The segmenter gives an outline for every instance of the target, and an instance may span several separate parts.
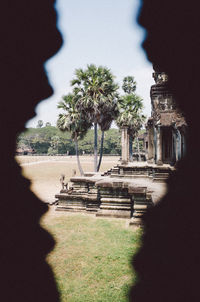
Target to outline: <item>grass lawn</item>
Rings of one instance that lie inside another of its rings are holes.
[[[139,246],[140,230],[134,231],[130,228],[126,228],[126,219],[109,219],[97,218],[91,215],[61,212],[55,212],[53,205],[49,211],[42,219],[41,224],[53,235],[57,242],[55,249],[49,254],[47,259],[53,269],[61,296],[62,302],[123,302],[128,301],[127,297],[130,286],[137,279],[130,264],[132,256],[137,250]],[[31,189],[42,200],[51,202],[55,200],[55,195],[60,191],[61,187],[59,180],[61,174],[64,173],[68,181],[72,175],[72,170],[75,169],[79,175],[75,156],[69,157],[27,156],[21,156],[16,158],[23,168],[22,174],[31,180]],[[118,157],[104,157],[102,164],[101,171],[105,171],[118,163]],[[93,158],[89,156],[82,156],[81,162],[85,171],[93,171]]]
[[[41,224],[52,233],[57,242],[56,246],[52,253],[48,255],[47,259],[53,269],[61,296],[61,302],[115,302],[128,301],[127,297],[130,286],[137,279],[132,270],[131,263],[132,255],[136,252],[139,246],[141,231],[140,229],[135,231],[125,227],[125,220],[121,219],[111,219],[95,218],[94,216],[78,214],[59,214],[50,216],[48,213],[42,220]]]

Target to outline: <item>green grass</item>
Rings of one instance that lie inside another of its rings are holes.
[[[42,223],[54,236],[57,241],[55,249],[48,257],[48,261],[53,269],[61,296],[62,302],[105,302],[123,302],[128,301],[127,297],[130,287],[136,280],[136,275],[134,274],[130,263],[133,255],[138,249],[140,241],[141,230],[134,231],[125,227],[125,221],[114,219],[110,220],[75,214],[76,215],[63,216],[44,219]]]

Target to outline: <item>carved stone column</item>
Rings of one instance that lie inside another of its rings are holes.
[[[157,129],[157,162],[155,162],[159,165],[162,165],[163,164],[162,157],[162,130],[160,126],[158,126]]]
[[[181,134],[179,130],[177,128],[177,159],[180,160],[182,156],[181,151]]]
[[[174,165],[176,162],[176,135],[175,130],[176,129],[172,128],[172,135],[173,141],[172,156],[172,164]]]
[[[154,161],[154,135],[153,126],[151,122],[149,120],[147,128],[148,132],[148,151],[147,160],[149,163],[153,163]]]
[[[180,128],[181,142],[181,158],[184,158],[186,154],[187,148],[186,150],[187,144],[187,129],[185,125],[184,125]]]
[[[182,152],[181,155],[182,159],[185,155],[186,153],[186,138],[184,133],[181,133],[181,146],[182,144],[181,148]]]
[[[125,127],[121,128],[122,133],[121,138],[121,155],[122,159],[121,159],[123,164],[127,164],[129,160],[129,142],[128,127]]]
[[[153,149],[154,153],[154,163],[158,162],[157,161],[157,130],[155,126],[154,126],[153,130],[154,138],[153,137],[154,147]]]

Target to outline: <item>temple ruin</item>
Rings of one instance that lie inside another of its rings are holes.
[[[147,159],[148,163],[155,163],[158,165],[167,164],[174,165],[176,162],[184,157],[186,150],[187,124],[182,114],[177,107],[176,103],[173,96],[170,92],[168,86],[168,77],[165,72],[155,71],[153,75],[156,84],[151,87],[150,95],[151,97],[152,114],[147,123],[147,131],[148,135],[147,146]]]
[[[86,173],[81,177],[73,177],[70,179],[71,183],[66,190],[62,188],[59,194],[56,195],[57,201],[57,210],[74,211],[83,211],[89,213],[94,213],[98,216],[105,216],[130,218],[130,224],[141,224],[143,215],[149,207],[153,206],[166,192],[166,181],[175,169],[174,164],[184,156],[186,149],[187,127],[186,121],[181,113],[178,109],[174,99],[168,88],[168,79],[167,74],[156,70],[153,74],[155,82],[150,91],[152,111],[151,117],[148,120],[144,137],[144,146],[147,160],[142,162],[130,162],[129,157],[129,136],[127,127],[122,127],[122,144],[121,161],[118,165],[103,173]]]

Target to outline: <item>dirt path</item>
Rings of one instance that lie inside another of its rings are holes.
[[[24,163],[20,164],[20,166],[24,167],[25,166],[29,166],[38,164],[49,163],[66,163],[66,161],[59,160],[55,161],[51,160],[42,160],[44,161],[39,161]]]

